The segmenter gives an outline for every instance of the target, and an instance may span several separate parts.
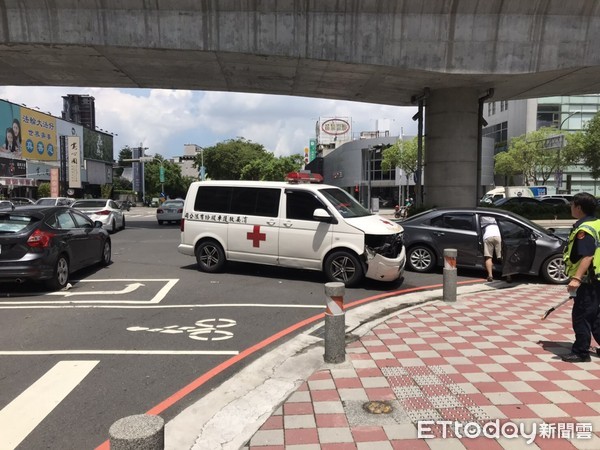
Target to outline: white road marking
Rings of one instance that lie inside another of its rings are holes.
[[[27,356],[50,355],[235,355],[239,354],[239,351],[211,351],[193,350],[189,351],[173,350],[42,350],[38,351],[0,351],[0,356]]]
[[[136,290],[140,287],[145,285],[142,283],[133,283],[126,285],[126,287],[118,291],[58,291],[45,294],[48,295],[54,295],[61,296],[61,295],[66,297],[70,296],[93,295],[118,295],[130,293]]]
[[[127,331],[135,332],[139,331],[156,332],[166,334],[181,334],[184,332],[188,332],[191,339],[207,341],[214,340],[224,340],[232,338],[234,335],[232,332],[219,330],[219,328],[227,328],[235,326],[238,323],[234,320],[224,318],[208,319],[199,320],[195,322],[196,327],[173,325],[167,326],[163,328],[150,328],[139,326],[128,327]],[[205,334],[209,336],[200,336]]]
[[[194,340],[209,341],[216,341],[229,339],[233,337],[233,333],[228,331],[205,328],[207,329],[204,329],[192,332],[189,337]],[[207,335],[209,336],[202,336]]]
[[[165,298],[168,293],[180,279],[157,279],[98,279],[78,280],[77,283],[113,282],[165,282],[165,285],[149,300],[130,300],[126,299],[118,300],[96,300],[92,299],[84,300],[65,300],[49,301],[47,296],[59,295],[66,296],[74,296],[81,295],[76,291],[64,291],[47,293],[42,296],[43,300],[11,301],[3,301],[0,297],[0,305],[34,305],[38,304],[49,305],[69,305],[94,303],[95,304],[158,304]],[[103,291],[96,291],[95,294],[102,294]],[[84,291],[82,295],[91,295]],[[111,291],[105,291],[114,294],[117,292]],[[141,283],[136,284],[143,285]],[[19,294],[21,297],[23,294]]]
[[[271,304],[231,303],[203,304],[159,305],[150,305],[146,304],[140,305],[140,301],[128,302],[117,302],[120,303],[136,303],[136,305],[125,305],[81,304],[88,303],[92,301],[82,302],[67,301],[63,302],[50,302],[46,301],[41,305],[31,304],[35,302],[0,302],[0,309],[62,309],[66,308],[115,309],[152,309],[189,308],[240,307],[273,308],[288,308],[311,309],[325,309],[325,305]],[[10,306],[16,304],[21,306]]]
[[[91,371],[100,361],[62,361],[57,364],[27,389],[0,411],[0,449],[4,450],[16,448],[39,424]]]

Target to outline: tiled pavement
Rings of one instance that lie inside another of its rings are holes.
[[[600,449],[600,359],[594,355],[590,363],[571,364],[561,361],[558,355],[568,353],[573,337],[570,321],[571,305],[567,303],[542,322],[542,313],[565,297],[565,286],[525,285],[509,289],[492,290],[459,296],[457,303],[434,302],[402,311],[374,328],[359,340],[348,345],[346,362],[316,372],[274,412],[249,441],[245,449],[345,450],[424,449]],[[460,428],[457,436],[447,427],[447,437],[442,438],[443,424],[422,425],[422,433],[436,438],[418,436],[417,423],[428,420],[463,424],[471,422],[472,437],[466,437]],[[371,414],[362,407],[370,401],[386,401],[381,405],[393,407],[389,414]],[[520,433],[513,433],[512,426],[522,424],[528,434],[534,422],[538,427],[530,445]],[[492,438],[478,435],[478,429],[494,434],[494,424],[505,431]]]

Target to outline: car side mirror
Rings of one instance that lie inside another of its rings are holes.
[[[101,221],[96,220],[95,222],[94,220],[94,228],[102,228],[103,224]]]
[[[334,217],[331,216],[325,209],[321,208],[317,208],[313,213],[313,218],[318,221],[332,223],[337,223],[337,222]]]

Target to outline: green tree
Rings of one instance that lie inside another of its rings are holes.
[[[133,166],[131,161],[126,161],[124,160],[131,159],[132,159],[132,149],[128,146],[126,146],[120,150],[118,160],[119,166],[125,167],[129,167]]]
[[[301,154],[297,154],[289,156],[275,157],[272,153],[268,153],[263,157],[251,161],[241,170],[240,179],[247,180],[270,181],[283,181],[288,173],[299,170],[303,164],[303,158]]]
[[[255,160],[269,158],[269,154],[261,144],[254,143],[243,138],[236,138],[218,143],[214,146],[204,148],[204,163],[209,177],[214,180],[237,180],[241,179],[242,169]],[[197,154],[194,166],[201,167],[201,154]],[[256,175],[253,169],[252,176]]]
[[[397,167],[405,172],[407,181],[407,192],[410,178],[414,176],[418,169],[418,138],[416,137],[409,141],[399,140],[391,146],[383,150],[382,167],[383,170],[389,170]],[[423,153],[424,151],[424,144],[423,146]]]
[[[144,164],[146,198],[150,198],[154,196],[158,196],[163,186],[165,194],[172,198],[179,197],[184,197],[190,184],[186,184],[182,176],[180,166],[170,161],[166,160],[160,155],[156,155],[153,160]],[[164,169],[164,183],[160,183],[160,171],[161,163]]]
[[[46,182],[42,182],[38,187],[37,192],[38,198],[47,197],[49,197],[51,191],[50,187],[50,183]]]
[[[513,185],[513,176],[522,174],[521,173],[520,167],[517,163],[514,158],[514,151],[512,154],[508,151],[504,151],[497,154],[495,158],[494,170],[496,174],[502,175],[506,178],[504,184],[509,185]]]
[[[600,111],[584,126],[584,134],[580,141],[582,161],[585,166],[590,169],[590,173],[593,179],[596,180],[600,177]]]
[[[545,127],[511,139],[508,151],[499,153],[495,157],[495,173],[509,177],[516,175],[523,175],[525,185],[545,185],[550,177],[560,170],[577,162],[581,155],[581,137],[576,133],[566,134],[565,142],[563,148],[546,148],[544,144],[548,138],[559,135],[557,128]]]

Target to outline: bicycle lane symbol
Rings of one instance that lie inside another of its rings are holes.
[[[185,326],[173,325],[161,328],[151,328],[138,326],[128,327],[127,330],[132,332],[143,331],[167,334],[188,334],[189,338],[202,341],[220,341],[230,339],[234,336],[234,333],[222,329],[232,327],[237,324],[236,320],[221,318],[215,319],[204,319],[195,322],[194,326]]]

